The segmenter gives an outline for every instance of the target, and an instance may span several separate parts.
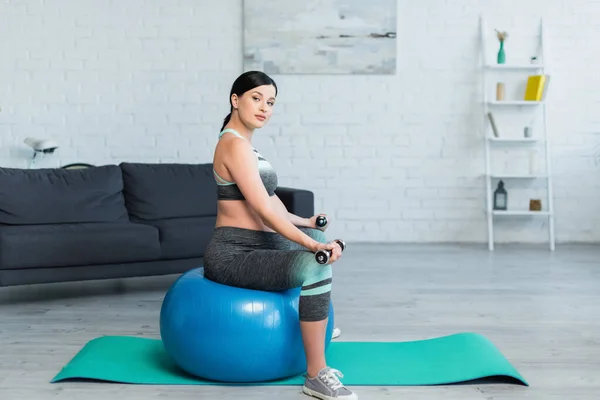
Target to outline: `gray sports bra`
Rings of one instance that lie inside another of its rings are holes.
[[[278,185],[278,181],[276,172],[272,166],[257,150],[253,148],[255,154],[257,159],[259,173],[262,181],[270,197],[273,196]],[[213,167],[213,172],[217,185],[217,196],[218,200],[246,200],[235,182],[230,182],[220,177]],[[247,140],[233,129],[224,129],[219,135],[219,139],[227,132],[231,133],[240,138]]]

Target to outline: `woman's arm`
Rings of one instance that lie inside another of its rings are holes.
[[[297,226],[301,227],[316,228],[315,224],[313,224],[309,218],[303,218],[296,215],[292,213],[288,212],[288,216],[291,223]]]
[[[286,210],[288,217],[289,221],[296,226],[300,227],[304,227],[315,228],[316,226],[315,221],[311,221],[311,218],[306,218],[300,217],[288,211],[285,205],[279,197],[276,194],[270,197],[275,200],[278,204],[279,209]]]
[[[260,177],[256,162],[256,158],[251,148],[245,141],[239,140],[233,140],[229,143],[228,156],[225,165],[234,180],[248,203],[260,217],[267,226],[288,239],[314,252],[320,249],[334,249],[335,243],[323,244],[313,239],[297,228],[290,218],[286,218],[282,216],[276,211]],[[299,219],[294,221],[305,223],[302,218],[295,216]]]

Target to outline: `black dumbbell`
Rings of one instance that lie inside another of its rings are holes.
[[[316,219],[316,225],[319,227],[323,227],[327,225],[327,220],[325,216],[318,216]]]
[[[331,251],[329,250],[318,250],[315,254],[315,258],[318,263],[321,264],[327,264],[331,255]],[[344,251],[346,246],[345,242],[344,241],[340,239],[336,239],[335,241],[340,247],[342,251]]]

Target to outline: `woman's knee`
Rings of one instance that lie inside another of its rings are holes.
[[[324,232],[320,230],[316,229],[313,229],[314,239],[315,240],[321,243],[327,243],[327,238]]]
[[[331,265],[327,264],[319,264],[315,261],[313,266],[309,267],[307,272],[303,283],[303,287],[309,287],[313,288],[322,286],[327,283],[329,289],[331,287],[332,277],[332,269]]]
[[[332,269],[330,265],[322,265],[318,265],[310,269],[303,283],[300,294],[300,321],[320,321],[326,319],[329,314],[329,309],[331,296],[332,280]]]

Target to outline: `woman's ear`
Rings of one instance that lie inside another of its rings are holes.
[[[231,97],[231,103],[233,107],[233,108],[237,109],[238,107],[238,96],[235,94],[234,93]]]

